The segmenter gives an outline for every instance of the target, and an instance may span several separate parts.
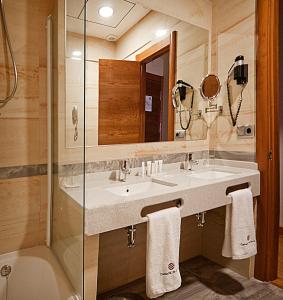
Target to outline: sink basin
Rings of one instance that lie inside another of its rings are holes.
[[[191,176],[195,178],[202,179],[220,179],[229,176],[233,175],[235,174],[223,171],[209,170],[205,170],[207,171],[194,172],[190,173],[190,177]]]
[[[145,182],[133,184],[124,185],[106,188],[107,191],[115,195],[123,197],[131,196],[144,193],[153,192],[161,190],[164,190],[166,184],[159,183],[149,181],[151,182]]]

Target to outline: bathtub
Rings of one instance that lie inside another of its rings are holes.
[[[0,270],[3,265],[9,265],[12,269],[8,279],[8,300],[75,300],[79,298],[74,295],[73,291],[60,266],[50,250],[46,247],[40,246],[5,254],[0,256]],[[0,275],[0,300],[6,300],[7,281],[6,278]]]

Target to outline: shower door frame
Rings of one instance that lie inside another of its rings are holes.
[[[280,195],[280,190],[279,173],[280,169],[279,152],[279,58],[279,0],[257,0],[257,32],[258,36],[257,45],[257,65],[256,88],[257,92],[256,101],[256,156],[258,165],[261,175],[261,194],[258,198],[257,207],[257,228],[258,250],[255,261],[255,277],[264,281],[271,281],[277,279],[278,257],[279,231]]]

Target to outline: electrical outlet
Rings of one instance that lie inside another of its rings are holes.
[[[242,126],[237,126],[237,134],[239,138],[250,138],[254,137],[255,133],[255,126],[253,125],[240,125]]]
[[[181,139],[185,139],[186,135],[186,131],[184,130],[176,130],[176,131],[175,135],[176,139],[180,140]]]

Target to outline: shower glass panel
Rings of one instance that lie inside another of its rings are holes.
[[[84,190],[85,150],[85,64],[84,56],[85,50],[84,32],[85,1],[75,0],[57,0],[53,18],[53,62],[54,78],[53,83],[54,87],[53,114],[53,189],[51,246],[66,274],[78,299],[84,299],[84,220],[85,194]]]

